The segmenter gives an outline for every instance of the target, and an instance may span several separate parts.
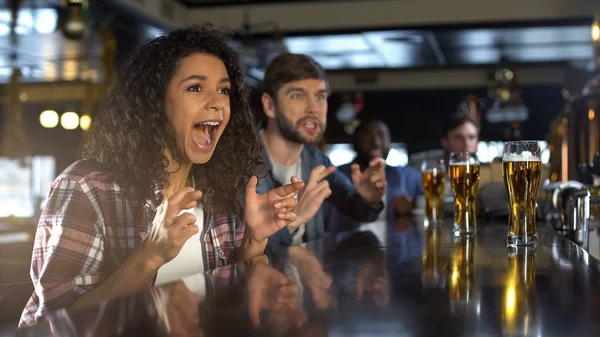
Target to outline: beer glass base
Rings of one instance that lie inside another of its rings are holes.
[[[433,227],[437,227],[437,226],[441,225],[441,219],[435,219],[425,218],[424,221],[425,227],[429,227],[429,226]]]
[[[537,245],[530,245],[518,246],[514,245],[516,246],[507,246],[507,251],[509,256],[510,256],[535,253],[537,252]]]
[[[537,245],[538,239],[537,240],[537,235],[523,235],[511,236],[509,235],[507,239],[507,245],[510,246],[532,246]]]
[[[457,226],[455,224],[454,229],[454,234],[455,236],[466,235],[475,235],[476,231],[476,228],[472,227],[468,228]]]

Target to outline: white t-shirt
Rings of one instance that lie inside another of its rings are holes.
[[[275,178],[279,182],[284,185],[290,183],[292,177],[296,177],[300,180],[302,176],[301,161],[300,156],[297,161],[293,165],[287,166],[278,164],[274,162],[272,164],[273,170],[273,174]]]
[[[386,195],[384,194],[382,201],[384,205],[383,209],[376,220],[372,222],[361,223],[359,229],[361,231],[371,231],[380,241],[384,246],[387,244],[387,207],[389,207],[386,201]]]
[[[287,166],[278,164],[274,162],[272,163],[273,169],[273,174],[276,180],[283,184],[289,184],[292,177],[297,177],[299,180],[302,177],[301,160],[300,156],[297,161],[293,165]],[[303,238],[305,231],[305,224],[302,224],[294,234],[293,241],[293,245],[298,245],[303,242]],[[294,197],[297,198],[297,195]]]
[[[202,293],[205,288],[205,282],[203,274],[205,267],[203,261],[203,254],[201,238],[204,224],[203,210],[200,205],[194,209],[183,210],[180,214],[186,212],[195,214],[196,218],[196,224],[199,229],[198,233],[189,238],[185,243],[178,255],[173,259],[159,268],[156,280],[154,285],[159,285],[183,279],[186,284],[191,291]]]

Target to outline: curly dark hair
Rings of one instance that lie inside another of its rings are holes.
[[[249,104],[249,90],[244,84],[244,73],[237,55],[228,44],[230,34],[207,24],[173,31],[168,34],[147,41],[137,48],[119,68],[114,86],[109,94],[106,106],[99,115],[84,150],[84,156],[98,161],[109,175],[128,195],[143,203],[153,197],[153,187],[165,188],[168,183],[167,168],[169,161],[162,151],[167,147],[175,152],[175,139],[168,134],[166,127],[168,122],[165,112],[165,102],[168,85],[175,73],[181,59],[194,53],[203,53],[213,55],[223,61],[231,81],[230,103],[231,107],[231,118],[209,162],[202,165],[195,165],[192,169],[197,189],[203,190],[203,203],[216,211],[239,216],[243,214],[245,185],[261,161],[260,148],[255,131],[255,120]]]

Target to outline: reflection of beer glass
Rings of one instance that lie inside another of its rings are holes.
[[[434,288],[443,287],[443,280],[441,279],[440,270],[442,264],[441,260],[441,230],[439,226],[430,226],[425,231],[425,248],[422,257],[423,266],[422,275],[422,285]]]
[[[442,217],[442,211],[443,195],[445,180],[445,168],[443,160],[425,160],[422,165],[422,179],[426,201],[426,216],[427,220],[433,223],[441,221]]]
[[[471,299],[474,280],[474,269],[475,263],[474,259],[475,241],[474,237],[470,236],[466,236],[464,237],[459,237],[455,239],[455,248],[451,254],[449,279],[450,287],[450,296],[452,300],[461,303],[468,303]]]
[[[470,233],[474,233],[476,229],[475,214],[476,210],[475,203],[480,175],[480,167],[478,159],[475,153],[464,152],[450,153],[449,170],[450,179],[455,200],[454,205],[454,232],[457,234]]]
[[[535,247],[518,247],[508,254],[508,263],[509,267],[507,277],[504,299],[503,322],[503,335],[508,336],[524,336],[535,335],[538,329],[537,324],[537,294],[535,282]]]
[[[509,196],[509,221],[508,238],[507,242],[509,246],[524,245],[534,245],[537,243],[536,224],[536,201],[541,172],[541,165],[540,148],[538,142],[509,142],[504,145],[503,164],[503,172],[505,185]]]

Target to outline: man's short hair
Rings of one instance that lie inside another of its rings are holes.
[[[465,113],[452,113],[445,121],[443,127],[443,138],[447,137],[450,132],[456,129],[466,123],[471,123],[479,130],[478,124],[469,114]]]
[[[353,136],[353,142],[352,144],[354,149],[358,149],[359,137],[366,131],[368,126],[372,124],[375,124],[380,123],[386,126],[387,128],[387,124],[380,119],[373,117],[368,117],[363,119],[354,131]]]
[[[276,99],[276,95],[279,89],[284,85],[290,82],[308,79],[316,79],[323,80],[327,85],[328,90],[329,88],[326,71],[312,57],[302,54],[285,53],[276,57],[269,65],[266,70],[263,83],[265,93],[269,94],[274,99]]]

